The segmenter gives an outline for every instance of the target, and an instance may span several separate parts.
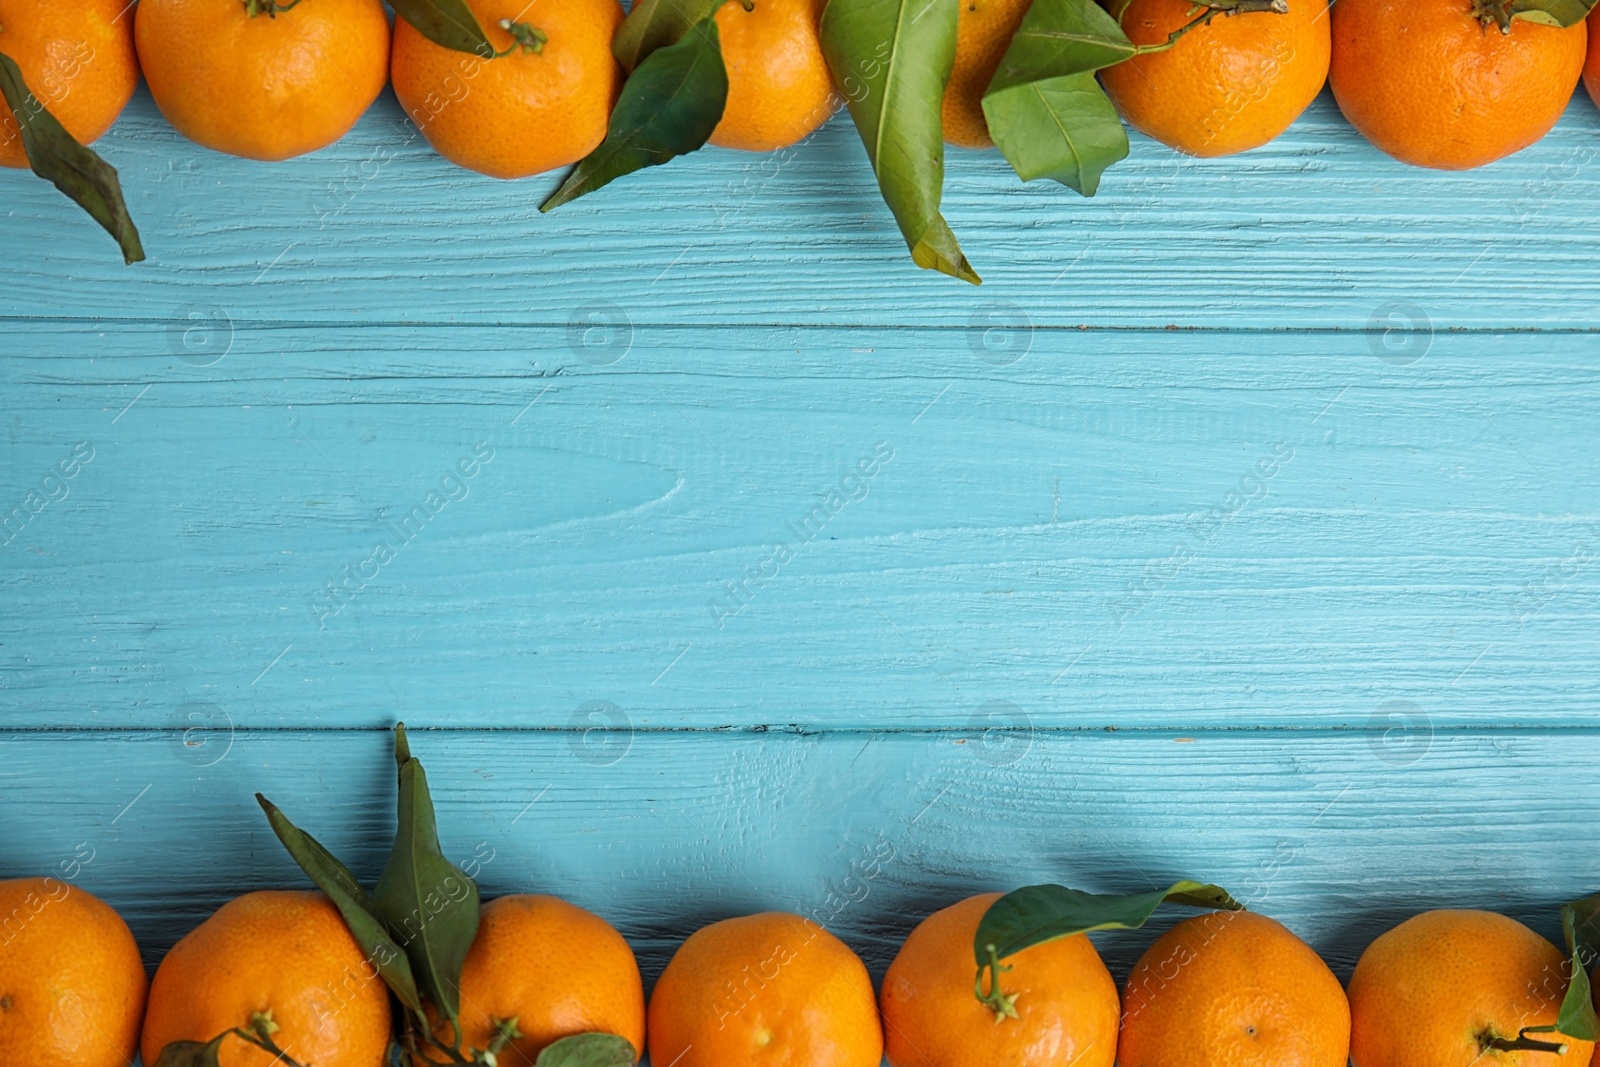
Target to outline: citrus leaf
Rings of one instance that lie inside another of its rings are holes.
[[[118,242],[126,265],[146,259],[138,232],[126,208],[116,170],[92,150],[77,142],[28,88],[18,65],[8,56],[0,52],[0,92],[18,124],[24,150],[34,174],[48,180],[83,209]]]
[[[1034,0],[1012,40],[981,100],[989,131],[1004,156],[1024,181],[1049,177],[1089,197],[1096,193],[1102,172],[1128,155],[1129,140],[1115,109],[1092,73],[1127,59],[1137,51],[1116,21],[1093,0]]]
[[[712,16],[724,0],[637,0],[632,10],[622,23],[613,42],[613,54],[624,70],[630,73],[655,50],[675,44],[694,26]]]
[[[824,56],[847,101],[885,199],[917,264],[978,285],[981,280],[968,262],[940,211],[944,170],[942,103],[955,55],[958,0],[829,0],[822,16],[820,32]]]
[[[1092,73],[1080,73],[1028,83],[985,94],[982,103],[988,127],[1001,152],[1023,181],[1045,178],[1053,179],[1086,196],[1095,196],[1103,172],[1129,155],[1129,140],[1118,113]]]
[[[1600,1038],[1600,1019],[1594,1009],[1589,971],[1595,960],[1597,920],[1600,915],[1600,896],[1590,896],[1563,906],[1561,910],[1564,935],[1571,959],[1570,982],[1555,1025],[1551,1027],[1530,1028],[1528,1032],[1558,1032],[1562,1035],[1579,1041],[1593,1041]]]
[[[1243,910],[1243,906],[1219,886],[1182,880],[1167,889],[1129,895],[1093,894],[1057,885],[1028,886],[1009,893],[994,902],[980,921],[974,942],[975,956],[980,967],[988,965],[990,945],[1000,960],[1038,944],[1086,932],[1110,929],[1136,929],[1142,927],[1163,901],[1210,909]]]
[[[275,806],[258,792],[256,797],[281,843],[304,872],[334,903],[363,953],[377,968],[379,975],[405,1006],[420,1014],[422,1009],[409,961],[375,913],[372,902],[351,871],[313,837],[298,828]]]
[[[1512,0],[1509,9],[1511,17],[1539,24],[1563,28],[1569,27],[1583,21],[1595,6],[1596,0]]]
[[[222,1041],[233,1033],[228,1031],[209,1042],[177,1041],[167,1044],[151,1067],[219,1067],[219,1052]]]
[[[706,16],[677,42],[651,52],[626,80],[602,144],[577,164],[557,191],[539,207],[543,213],[600,188],[619,177],[650,166],[660,165],[703,146],[721,119],[728,92],[728,79],[722,58],[717,27],[713,16]]]
[[[609,1033],[591,1032],[563,1038],[545,1047],[538,1056],[534,1067],[632,1067],[637,1058],[636,1050],[627,1039]]]
[[[1092,0],[1035,0],[1017,29],[987,89],[985,95],[1035,82],[1100,70],[1131,58],[1137,51],[1114,18]]]
[[[464,0],[389,0],[396,14],[433,42],[449,49],[478,55],[485,58],[492,57],[495,51],[478,20]]]
[[[372,911],[382,920],[407,956],[419,990],[459,1032],[459,986],[462,965],[479,923],[479,892],[474,881],[441,854],[434,810],[421,762],[410,755],[402,725],[396,729],[396,753],[399,765],[398,826],[392,852],[371,899]]]

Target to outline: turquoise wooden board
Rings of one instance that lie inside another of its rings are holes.
[[[1459,733],[1415,728],[1380,736],[1313,731],[1187,736],[1161,731],[990,734],[967,737],[921,732],[641,732],[583,739],[569,733],[412,732],[413,751],[427,766],[447,853],[477,865],[485,893],[556,892],[604,915],[629,937],[651,982],[686,933],[713,919],[776,907],[816,916],[858,950],[878,978],[912,924],[966,894],[1056,879],[1096,891],[1139,891],[1189,875],[1219,881],[1305,936],[1345,978],[1371,936],[1432,905],[1502,909],[1559,938],[1558,905],[1600,885],[1600,857],[1585,846],[1600,815],[1600,794],[1570,785],[1589,780],[1599,751],[1594,731]],[[93,854],[76,883],[123,906],[152,964],[178,936],[243,887],[303,884],[251,797],[259,789],[371,883],[382,868],[393,818],[393,765],[387,736],[377,732],[235,731],[197,727],[187,740],[161,733],[8,734],[0,742],[9,777],[0,810],[8,830],[7,865],[52,871],[86,845]],[[1120,980],[1154,931],[1099,938]],[[63,787],[62,769],[96,785],[92,791]],[[1153,929],[1187,912],[1174,908]]]
[[[1020,186],[996,156],[952,151],[945,210],[987,283],[976,290],[911,267],[847,120],[835,120],[795,153],[765,158],[709,149],[545,217],[535,210],[555,178],[500,184],[450,168],[420,145],[387,95],[341,145],[271,168],[210,153],[180,140],[142,92],[101,148],[118,167],[152,259],[123,269],[108,240],[37,179],[0,172],[0,817],[0,877],[56,870],[86,843],[95,856],[78,881],[128,915],[150,962],[223,900],[261,885],[299,884],[250,797],[261,788],[372,879],[391,817],[387,727],[405,717],[434,779],[446,845],[462,860],[487,846],[486,892],[554,891],[601,912],[630,937],[652,982],[681,938],[711,919],[774,906],[817,913],[862,953],[877,978],[917,918],[968,893],[1051,878],[1106,891],[1190,876],[1217,879],[1300,931],[1344,975],[1377,931],[1431,905],[1497,907],[1556,937],[1555,907],[1600,885],[1590,840],[1596,820],[1597,470],[1600,113],[1581,97],[1549,139],[1489,169],[1450,176],[1400,167],[1359,140],[1325,96],[1280,142],[1240,158],[1186,161],[1142,138],[1092,202],[1048,185]],[[1155,931],[1100,939],[1119,978]]]
[[[1364,727],[1386,701],[1411,700],[1441,725],[1586,725],[1595,709],[1595,496],[1600,398],[1590,336],[1442,333],[1416,364],[1386,364],[1361,335],[1130,333],[1037,332],[1037,349],[1005,368],[983,362],[949,331],[639,327],[623,360],[597,369],[566,348],[564,329],[235,327],[224,358],[200,368],[172,355],[161,330],[27,321],[14,325],[5,408],[13,507],[83,440],[95,456],[39,514],[16,528],[3,587],[15,608],[0,621],[10,700],[28,725],[174,727],[192,702],[212,704],[242,726],[384,726],[401,713],[438,725],[563,727],[592,701],[610,701],[641,728],[963,726],[991,701],[1010,701],[1041,726]]]
[[[1597,320],[1600,114],[1581,93],[1554,134],[1516,157],[1464,175],[1410,169],[1379,154],[1345,124],[1327,95],[1281,140],[1243,157],[1189,161],[1142,138],[1090,202],[1048,181],[1023,187],[997,155],[952,150],[945,211],[987,284],[975,289],[914,268],[875,189],[858,137],[846,119],[835,120],[803,147],[775,157],[708,149],[542,217],[536,207],[556,184],[553,176],[506,184],[453,169],[431,153],[387,94],[345,141],[310,157],[268,167],[197,149],[170,130],[143,92],[100,147],[119,170],[151,260],[128,270],[96,230],[52,190],[20,172],[0,174],[7,247],[47,249],[51,270],[21,255],[0,262],[0,315],[120,316],[157,321],[216,306],[237,321],[563,323],[615,306],[637,323],[974,324],[1021,317],[1040,325],[1368,328],[1422,315],[1434,325],[1595,329]]]

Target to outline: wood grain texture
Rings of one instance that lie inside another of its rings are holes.
[[[1363,726],[1391,700],[1412,701],[1442,725],[1587,725],[1596,708],[1597,456],[1590,442],[1600,409],[1591,338],[1441,333],[1416,364],[1386,364],[1356,335],[1034,332],[1034,350],[1007,368],[984,363],[944,331],[638,328],[622,361],[599,369],[574,356],[563,329],[233,328],[225,357],[203,368],[173,357],[162,329],[70,323],[17,323],[0,398],[7,438],[3,517],[16,514],[1,573],[0,678],[11,719],[27,726],[173,726],[199,700],[250,726],[378,726],[401,712],[461,726],[566,726],[589,701],[612,701],[640,728],[802,725],[813,727],[963,726],[992,701],[1009,701],[1042,727]],[[50,471],[82,441],[95,456],[49,500]]]
[[[568,732],[415,732],[412,749],[427,764],[446,852],[461,863],[478,857],[484,894],[552,891],[602,913],[629,937],[651,982],[683,936],[714,919],[775,907],[817,916],[862,954],[877,979],[912,926],[931,911],[970,893],[1051,880],[1099,891],[1134,891],[1188,876],[1219,881],[1304,935],[1345,978],[1370,937],[1405,916],[1436,905],[1502,909],[1557,937],[1559,904],[1600,887],[1600,859],[1585,845],[1600,814],[1595,778],[1600,740],[1593,731],[1461,735],[1419,728],[1400,735],[1273,733],[1190,737],[1164,732],[960,736],[920,733],[625,733],[598,739]],[[258,887],[303,884],[251,799],[259,789],[371,881],[381,868],[392,829],[393,767],[385,732],[231,732],[222,727],[189,733],[0,733],[7,782],[0,803],[8,840],[2,875],[53,870],[87,844],[94,854],[76,884],[105,897],[129,917],[150,962],[228,897]],[[1100,939],[1120,979],[1153,932]]]
[[[855,131],[841,117],[796,151],[765,157],[709,148],[543,217],[535,210],[559,176],[503,184],[450,167],[427,149],[388,94],[342,143],[307,158],[271,166],[232,159],[190,145],[166,125],[143,90],[100,148],[118,170],[151,260],[123,269],[105,237],[46,185],[19,171],[0,174],[6,256],[0,264],[0,316],[170,317],[199,302],[221,306],[237,321],[567,323],[599,301],[624,306],[636,323],[973,324],[998,312],[1045,325],[1382,328],[1395,303],[1439,326],[1592,330],[1600,326],[1600,272],[1593,249],[1600,234],[1600,114],[1580,92],[1555,132],[1530,150],[1471,174],[1445,174],[1404,167],[1366,145],[1325,94],[1283,139],[1240,158],[1189,160],[1136,135],[1131,158],[1113,170],[1092,202],[1046,181],[1024,187],[997,154],[951,150],[944,211],[987,282],[978,290],[913,268],[875,187]]]

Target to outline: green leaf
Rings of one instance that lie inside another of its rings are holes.
[[[443,856],[439,845],[434,809],[421,762],[411,756],[402,725],[396,729],[396,754],[399,767],[398,825],[393,849],[371,900],[371,907],[406,953],[419,990],[459,1032],[459,987],[462,964],[478,928],[480,899],[474,881]]]
[[[377,968],[384,981],[406,1007],[420,1015],[422,1008],[409,961],[376,914],[371,899],[348,868],[314,838],[299,829],[259,792],[256,797],[277,837],[304,872],[334,903],[363,953]]]
[[[613,54],[626,72],[632,73],[645,58],[658,49],[676,44],[693,27],[714,15],[724,0],[637,0],[632,10],[622,23],[613,42]]]
[[[1512,18],[1555,27],[1566,28],[1583,21],[1595,6],[1596,0],[1512,0],[1509,11]]]
[[[208,1042],[176,1041],[168,1044],[161,1052],[152,1067],[219,1067],[219,1052],[222,1041],[233,1034],[231,1030]]]
[[[495,50],[478,20],[464,0],[389,0],[397,14],[431,41],[446,48],[489,58],[494,56]]]
[[[28,88],[17,63],[0,52],[0,91],[19,126],[23,147],[34,174],[51,181],[54,186],[80,206],[118,242],[126,265],[145,260],[140,238],[123,199],[117,172],[95,152],[77,142]]]
[[[987,88],[982,102],[988,128],[999,149],[1024,181],[1050,177],[1089,197],[1096,193],[1102,172],[1128,155],[1129,142],[1120,118],[1093,73],[1129,58],[1136,50],[1114,19],[1093,0],[1034,0]]]
[[[538,1056],[534,1067],[632,1067],[637,1058],[636,1051],[627,1039],[609,1033],[591,1032],[563,1038],[545,1047]]]
[[[1570,982],[1554,1027],[1529,1028],[1528,1032],[1555,1032],[1572,1039],[1589,1042],[1600,1039],[1600,1019],[1594,1009],[1589,970],[1596,960],[1596,937],[1600,930],[1600,894],[1564,905],[1561,910],[1564,935],[1571,959]]]
[[[1000,960],[1035,945],[1085,932],[1110,929],[1136,929],[1142,927],[1163,901],[1210,909],[1241,910],[1245,908],[1219,886],[1182,880],[1167,889],[1129,895],[1093,894],[1057,885],[1037,885],[1016,890],[993,902],[980,922],[974,941],[975,956],[980,967],[988,965],[990,945]]]
[[[958,0],[830,0],[823,12],[820,31],[823,53],[838,85],[842,89],[882,191],[917,264],[978,285],[981,280],[966,259],[940,211],[944,170],[942,102],[955,54]]]
[[[1081,73],[1025,84],[984,95],[983,105],[988,127],[999,149],[1023,181],[1047,178],[1063,183],[1086,197],[1095,195],[1103,172],[1129,155],[1129,141],[1121,120],[1093,73]]]
[[[721,55],[719,33],[713,16],[705,17],[675,43],[651,52],[626,81],[610,119],[608,133],[602,144],[577,164],[557,191],[540,206],[544,213],[598,189],[617,178],[646,167],[659,165],[704,146],[722,116],[728,92],[728,78]]]

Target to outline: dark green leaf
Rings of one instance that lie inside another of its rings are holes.
[[[454,1027],[459,1025],[459,986],[462,964],[476,934],[479,920],[479,893],[474,881],[442,855],[438,839],[435,814],[423,769],[418,759],[411,757],[402,726],[396,729],[396,755],[404,758],[399,767],[398,825],[393,849],[370,902],[372,911],[384,922],[407,956],[419,990]]]
[[[944,167],[942,102],[955,54],[958,0],[830,0],[821,20],[821,42],[826,60],[847,101],[884,196],[918,265],[976,284],[980,282],[940,212]]]
[[[1563,906],[1561,911],[1564,935],[1571,959],[1570,982],[1554,1028],[1536,1028],[1545,1031],[1552,1029],[1569,1038],[1582,1041],[1600,1040],[1600,1020],[1594,1009],[1589,970],[1595,963],[1596,918],[1600,913],[1600,896],[1592,896]]]
[[[0,53],[0,92],[19,125],[23,147],[33,171],[78,204],[118,242],[127,265],[145,259],[140,238],[123,199],[117,172],[96,153],[76,141],[25,84],[21,70],[10,57]]]
[[[478,20],[464,0],[390,0],[396,14],[433,42],[450,49],[474,54],[487,58],[493,56],[495,51]]]
[[[314,838],[300,830],[259,792],[257,797],[277,837],[304,872],[334,903],[364,954],[376,966],[381,977],[405,1006],[418,1013],[422,1010],[409,960],[376,915],[370,898],[349,869]]]
[[[622,23],[613,42],[613,55],[629,74],[655,50],[675,44],[694,26],[712,16],[724,0],[637,0],[632,10]]]
[[[208,1042],[178,1041],[168,1044],[161,1052],[152,1067],[219,1067],[219,1052],[222,1041],[233,1033],[229,1031]]]
[[[988,964],[988,947],[993,945],[1000,960],[1035,945],[1084,932],[1109,929],[1134,929],[1142,927],[1163,901],[1210,909],[1243,910],[1243,906],[1219,886],[1183,880],[1167,889],[1129,895],[1093,894],[1057,885],[1041,885],[1022,888],[997,899],[986,912],[975,935],[975,957],[980,967]]]
[[[1540,24],[1566,28],[1583,21],[1594,7],[1597,0],[1513,0],[1509,8],[1512,19],[1521,19]]]
[[[722,117],[728,90],[728,80],[721,54],[717,26],[713,17],[707,17],[672,45],[652,51],[625,82],[604,142],[574,168],[560,187],[539,209],[545,212],[598,189],[617,178],[646,167],[660,165],[703,146]]]
[[[1129,155],[1129,140],[1120,118],[1092,72],[1028,83],[984,95],[983,105],[988,127],[999,149],[1023,181],[1049,177],[1085,195],[1094,196],[1104,171]]]
[[[1096,192],[1102,172],[1128,155],[1129,143],[1120,119],[1092,72],[1128,59],[1136,50],[1114,19],[1093,0],[1035,0],[1010,44],[982,99],[987,125],[998,147],[1024,181],[1050,177],[1090,197]]]
[[[632,1067],[638,1057],[632,1045],[627,1039],[611,1034],[594,1032],[569,1036],[546,1046],[537,1057],[535,1067]]]

